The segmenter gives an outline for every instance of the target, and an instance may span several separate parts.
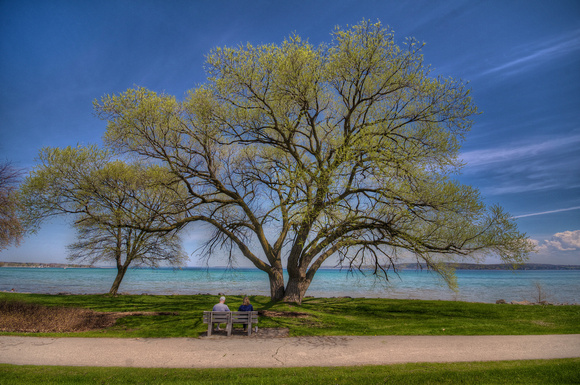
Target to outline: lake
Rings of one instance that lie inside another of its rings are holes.
[[[458,292],[451,291],[435,274],[427,271],[405,270],[391,276],[389,282],[377,279],[369,273],[365,274],[358,273],[352,274],[336,269],[320,269],[307,292],[307,296],[324,297],[348,296],[353,297],[446,300],[495,303],[499,298],[509,301],[537,301],[539,284],[548,301],[558,303],[580,303],[580,270],[522,270],[516,271],[494,270],[457,270]],[[142,294],[217,294],[222,292],[228,295],[270,295],[267,274],[256,269],[189,268],[177,269],[166,268],[156,269],[140,268],[128,270],[120,288],[119,293]],[[116,274],[116,269],[106,268],[35,268],[1,267],[0,272],[0,291],[12,291],[30,293],[48,293],[95,294],[108,292]]]

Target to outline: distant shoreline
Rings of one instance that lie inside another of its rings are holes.
[[[580,270],[580,265],[561,265],[547,264],[529,263],[516,266],[509,264],[481,264],[459,263],[447,263],[457,270]],[[417,264],[401,264],[396,267],[399,269],[417,269],[421,268],[426,269],[425,265],[419,268]]]
[[[580,270],[580,265],[566,265],[544,264],[531,263],[514,266],[510,264],[482,264],[460,263],[449,263],[450,266],[457,270]],[[0,267],[42,268],[116,268],[113,266],[101,266],[77,264],[49,263],[15,262],[0,262]],[[427,265],[421,265],[414,263],[405,263],[396,265],[397,270],[420,270],[427,269]],[[186,266],[181,269],[203,269],[207,267]],[[225,269],[225,266],[216,266],[209,268]],[[363,266],[362,269],[372,269],[374,266]],[[324,269],[338,269],[336,268],[321,268]],[[239,269],[254,269],[253,268],[241,268]]]

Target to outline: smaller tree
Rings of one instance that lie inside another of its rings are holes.
[[[0,163],[0,251],[12,245],[19,245],[25,231],[18,214],[19,204],[17,196],[17,186],[20,175],[20,171],[16,169],[8,162]]]
[[[128,164],[115,159],[109,152],[91,146],[86,148],[45,149],[41,151],[39,167],[26,180],[21,189],[28,225],[37,229],[41,222],[52,216],[67,214],[75,216],[74,224],[77,234],[77,241],[69,246],[71,260],[83,260],[93,264],[99,261],[114,261],[117,268],[117,275],[109,293],[115,296],[129,266],[146,265],[156,267],[162,264],[181,265],[186,258],[181,246],[180,237],[174,232],[152,232],[139,229],[159,227],[168,221],[177,219],[180,208],[172,206],[178,190],[173,188],[172,175],[163,168],[139,163]]]
[[[75,223],[77,234],[77,241],[67,247],[70,251],[69,261],[85,261],[92,264],[102,261],[115,261],[117,269],[117,274],[108,294],[116,295],[127,270],[131,265],[136,266],[143,265],[153,267],[166,263],[174,265],[180,265],[186,257],[182,249],[180,238],[175,234],[166,234],[147,232],[130,228],[104,225],[91,218],[87,218],[87,220]]]

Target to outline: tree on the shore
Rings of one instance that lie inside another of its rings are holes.
[[[91,146],[83,148],[46,148],[41,151],[39,159],[40,163],[22,185],[21,194],[27,220],[31,228],[37,229],[44,220],[56,215],[72,215],[74,219],[73,225],[77,233],[77,241],[69,246],[71,260],[85,261],[94,264],[100,261],[115,262],[117,269],[117,274],[109,293],[115,296],[129,266],[147,265],[155,267],[161,264],[182,265],[186,257],[182,249],[180,238],[175,232],[152,232],[138,229],[165,226],[178,220],[181,210],[173,205],[179,190],[172,189],[172,177],[164,168],[136,163],[130,164],[114,159],[109,152]]]
[[[458,151],[476,110],[463,81],[431,76],[420,52],[422,45],[408,39],[403,47],[395,45],[393,33],[378,23],[363,22],[348,29],[336,29],[331,44],[315,47],[294,35],[280,45],[242,46],[235,48],[216,48],[207,57],[208,80],[180,102],[171,96],[139,88],[104,97],[94,105],[101,118],[108,121],[106,141],[113,148],[159,162],[177,176],[188,193],[183,217],[164,229],[177,229],[189,223],[203,223],[213,228],[205,249],[209,255],[224,249],[232,256],[241,255],[269,275],[272,300],[301,301],[318,269],[331,257],[351,268],[369,266],[385,276],[401,256],[411,256],[442,275],[452,286],[453,274],[440,262],[477,258],[483,253],[494,254],[510,264],[524,261],[531,247],[510,216],[497,206],[486,208],[476,189],[460,184],[451,177],[461,169]],[[287,267],[288,283],[283,280],[283,267]]]
[[[20,178],[21,172],[12,166],[10,162],[0,163],[0,251],[12,245],[18,246],[23,237],[25,230],[19,217],[19,203],[17,194],[18,184]]]

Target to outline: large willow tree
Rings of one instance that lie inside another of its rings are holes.
[[[451,179],[461,166],[457,152],[476,112],[465,83],[457,80],[431,77],[420,52],[421,45],[409,39],[402,48],[395,44],[392,31],[366,21],[348,29],[336,29],[331,44],[315,47],[294,35],[280,45],[242,46],[235,48],[218,48],[207,56],[208,82],[191,91],[183,101],[140,88],[104,97],[94,104],[99,116],[108,121],[106,143],[120,150],[158,161],[172,171],[188,191],[186,215],[168,228],[179,228],[188,223],[204,223],[214,230],[206,245],[208,254],[224,248],[232,255],[241,255],[269,275],[272,300],[301,301],[320,266],[331,257],[350,267],[372,266],[376,272],[386,274],[399,258],[412,256],[453,283],[453,276],[440,262],[495,253],[507,262],[521,262],[529,250],[525,235],[518,232],[511,218],[498,207],[486,208],[476,190]],[[288,281],[284,282],[283,267],[287,267]]]

